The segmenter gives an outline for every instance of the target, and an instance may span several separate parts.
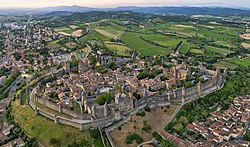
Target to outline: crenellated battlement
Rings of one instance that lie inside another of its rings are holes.
[[[28,101],[29,105],[33,108],[36,113],[44,116],[52,120],[56,123],[60,123],[72,126],[81,129],[95,128],[100,126],[104,127],[111,124],[115,120],[126,120],[128,116],[131,116],[135,114],[140,110],[147,106],[151,108],[169,105],[173,103],[184,103],[201,97],[218,89],[222,87],[225,81],[227,75],[225,70],[223,74],[216,74],[212,79],[207,81],[203,83],[199,82],[195,86],[187,88],[184,87],[166,91],[166,92],[160,94],[156,93],[153,95],[147,95],[142,98],[138,100],[130,99],[130,97],[124,97],[125,101],[119,101],[108,104],[102,105],[96,105],[88,106],[87,101],[92,99],[92,102],[96,97],[89,97],[89,99],[83,100],[84,114],[74,112],[74,111],[64,108],[57,104],[45,99],[39,97],[36,93],[40,91],[40,84],[35,88],[31,91],[31,97]],[[67,118],[60,116],[52,114],[42,109],[35,105],[33,101],[43,105],[59,113],[68,115],[72,117],[72,119]]]

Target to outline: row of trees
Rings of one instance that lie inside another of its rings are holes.
[[[152,79],[153,79],[158,75],[163,73],[163,71],[159,69],[152,71],[148,70],[150,69],[146,69],[142,71],[137,77],[139,80],[147,78]]]
[[[0,84],[0,99],[6,98],[8,95],[10,89],[9,85],[10,86],[18,76],[20,74],[11,74],[4,82],[1,86]]]
[[[153,132],[152,134],[156,140],[160,142],[163,147],[174,147],[170,142],[162,138],[160,134],[156,132]]]

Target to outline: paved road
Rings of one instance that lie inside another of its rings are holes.
[[[18,88],[17,83],[21,82],[21,81],[25,79],[23,77],[25,76],[26,77],[25,82],[27,83],[31,80],[31,76],[28,74],[24,74],[19,76],[14,80],[16,81],[12,82],[12,84],[10,86],[11,88],[9,92],[9,95]]]
[[[9,87],[11,87],[10,92],[9,90],[9,95],[18,88],[17,86],[17,82],[18,84],[21,80],[21,78],[19,75],[12,83]]]

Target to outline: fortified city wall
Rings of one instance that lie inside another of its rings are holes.
[[[28,101],[29,105],[34,109],[37,114],[40,114],[52,120],[56,123],[60,123],[72,126],[76,128],[82,129],[96,128],[101,126],[104,127],[110,125],[115,120],[123,120],[120,122],[124,123],[129,120],[129,116],[136,114],[140,110],[147,106],[151,108],[162,106],[170,105],[172,103],[182,103],[196,99],[205,95],[222,87],[226,79],[226,71],[222,76],[215,77],[211,80],[209,80],[204,83],[199,83],[193,87],[187,88],[181,88],[161,94],[154,96],[149,97],[145,97],[142,99],[135,102],[134,108],[129,111],[125,112],[109,112],[109,115],[103,118],[99,119],[93,119],[90,115],[86,114],[86,116],[82,114],[77,114],[68,110],[64,110],[64,108],[61,108],[55,104],[46,100],[42,100],[39,98],[35,98],[36,101],[47,106],[48,107],[61,113],[67,114],[76,118],[77,119],[69,119],[62,117],[54,115],[41,109],[34,104],[30,98]],[[105,107],[101,106],[96,107],[96,112],[100,111],[105,111]],[[112,128],[116,126],[121,123],[117,123]],[[111,105],[107,105],[106,107],[111,107]],[[106,111],[102,113],[107,113]]]

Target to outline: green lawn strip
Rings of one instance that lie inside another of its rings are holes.
[[[27,104],[26,103],[28,97],[28,94],[25,92],[23,92],[21,98],[21,105]]]
[[[180,53],[185,54],[187,54],[191,47],[192,46],[188,43],[186,42],[185,41],[179,50],[180,50]]]
[[[249,44],[250,44],[250,40],[245,40],[242,42]]]
[[[190,51],[191,53],[200,54],[204,54],[204,51],[203,51],[199,49],[191,49]]]

